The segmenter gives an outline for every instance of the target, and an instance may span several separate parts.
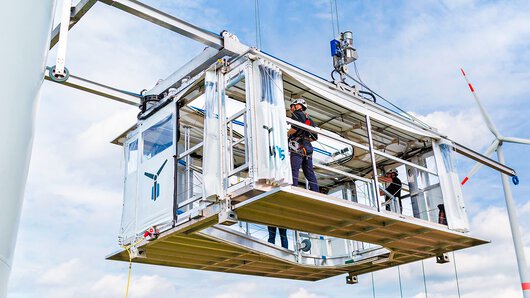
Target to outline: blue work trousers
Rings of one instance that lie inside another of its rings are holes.
[[[302,170],[306,179],[309,183],[309,189],[316,192],[319,192],[319,188],[316,176],[314,172],[312,156],[313,150],[312,146],[310,142],[304,140],[303,146],[304,146],[306,153],[304,156],[302,153],[291,152],[290,156],[291,168],[292,170],[293,186],[297,186],[299,183],[298,179],[300,167],[302,167]]]
[[[286,229],[282,228],[278,228],[280,235],[281,246],[286,249],[288,249],[288,241],[286,233]],[[275,227],[268,226],[268,231],[269,235],[268,242],[274,244],[275,244],[276,233],[276,229],[278,229]]]

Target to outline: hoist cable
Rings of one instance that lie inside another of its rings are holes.
[[[333,34],[332,39],[333,39],[337,38],[337,34],[335,28],[334,16],[333,9],[333,0],[330,0],[330,9],[331,21]]]
[[[417,118],[400,108],[391,102],[374,91],[365,84],[362,82],[356,79],[347,73],[345,71],[344,74],[345,75],[352,80],[368,90],[381,99],[389,104],[393,107],[401,112],[407,116],[412,120],[426,127],[427,128],[431,128],[429,125],[423,122]]]
[[[400,293],[400,297],[403,298],[402,282],[401,281],[400,267],[399,265],[397,266],[398,274],[399,285]]]
[[[453,258],[453,262],[454,266],[455,276],[457,288],[458,297],[460,298],[461,296],[459,284],[459,280],[457,270],[456,260],[455,255],[453,250],[452,254]]]
[[[337,5],[337,0],[334,0],[335,11],[336,17],[335,16],[337,28],[337,32],[340,33],[339,22],[339,17]]]
[[[424,263],[422,259],[421,263],[422,267],[423,279],[424,285],[425,297],[428,298],[427,287],[426,280],[426,276],[425,274]]]
[[[261,26],[260,17],[259,4],[259,0],[255,0],[255,13],[256,31],[256,46],[257,48],[261,48]]]
[[[372,290],[373,298],[375,298],[376,297],[375,290],[374,273],[372,271],[371,276],[372,286]]]

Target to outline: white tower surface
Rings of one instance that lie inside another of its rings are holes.
[[[35,116],[38,97],[44,77],[46,55],[48,51],[51,28],[53,17],[54,0],[32,1],[23,0],[19,1],[4,1],[0,13],[0,26],[2,30],[2,47],[0,47],[0,58],[4,69],[0,74],[0,84],[2,92],[2,117],[0,117],[0,135],[4,143],[3,149],[0,155],[0,201],[0,234],[3,238],[0,242],[0,297],[5,297],[7,292],[7,283],[11,269],[26,181],[32,149]]]

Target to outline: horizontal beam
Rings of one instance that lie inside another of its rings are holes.
[[[361,144],[341,137],[329,132],[316,127],[313,127],[297,121],[287,118],[286,122],[292,126],[298,127],[310,132],[314,132],[325,136],[337,141],[341,142],[366,151],[369,151],[369,147]],[[378,150],[373,149],[374,155],[378,155],[397,162],[403,164],[408,165],[422,171],[427,172],[436,176],[439,174],[429,169],[399,158]]]
[[[345,176],[355,180],[359,180],[369,184],[369,183],[373,182],[371,180],[363,177],[339,170],[319,163],[313,163],[314,167],[323,169],[324,170],[337,174]]]
[[[159,95],[164,92],[170,88],[177,88],[181,85],[184,78],[192,78],[224,56],[229,55],[226,51],[222,50],[220,51],[216,49],[212,48],[205,48],[204,51],[181,67],[168,77],[150,90],[145,93],[145,95]]]
[[[81,0],[76,6],[72,8],[70,21],[69,28],[70,29],[77,24],[82,17],[90,10],[97,1],[98,0]],[[51,34],[50,50],[57,44],[59,38],[59,33],[61,24],[59,23],[54,29]]]
[[[131,105],[136,106],[140,106],[140,95],[131,93],[111,87],[95,82],[85,79],[71,75],[69,77],[67,81],[62,83],[54,81],[46,74],[45,79],[49,81],[70,87],[110,99]]]
[[[448,143],[451,145],[457,153],[459,153],[463,155],[495,170],[503,173],[510,176],[516,176],[516,171],[511,168],[498,162],[487,157],[473,150],[466,147],[455,142]]]
[[[223,37],[220,35],[203,29],[179,19],[135,0],[99,0],[102,2],[153,23],[170,30],[202,43],[208,46],[219,50],[224,47]]]

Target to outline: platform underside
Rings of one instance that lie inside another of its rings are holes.
[[[145,247],[146,253],[146,258],[136,258],[133,262],[184,268],[233,273],[300,280],[315,281],[352,271],[347,268],[315,268],[279,259],[270,255],[259,253],[253,250],[210,238],[204,233],[198,232],[190,235],[176,233],[168,237],[150,243]],[[123,251],[108,258],[114,260],[128,261],[127,253]],[[368,264],[361,264],[359,269],[367,270],[371,265]],[[290,254],[287,250],[283,250],[285,254]]]
[[[144,258],[135,258],[133,262],[203,270],[302,280],[314,281],[349,272],[357,275],[429,258],[444,253],[483,244],[488,242],[460,233],[451,231],[444,226],[389,212],[378,212],[369,207],[298,188],[285,187],[275,189],[244,201],[233,206],[240,220],[250,222],[287,228],[311,233],[377,244],[385,248],[359,262],[351,262],[329,265],[323,260],[316,261],[312,264],[298,262],[293,252],[221,226],[217,225],[217,213],[205,213],[205,217],[173,228],[161,234],[158,240],[141,243],[140,250],[144,252]],[[108,259],[128,261],[128,255],[124,250],[108,257]]]
[[[400,257],[417,255],[418,257],[427,258],[449,251],[453,251],[486,243],[487,241],[471,237],[465,234],[449,230],[446,226],[411,217],[398,214],[388,211],[378,212],[373,208],[360,204],[339,199],[326,195],[294,187],[285,187],[261,195],[236,205],[235,209],[240,220],[299,230],[316,234],[377,244],[387,248],[395,252],[394,260],[399,261]]]

